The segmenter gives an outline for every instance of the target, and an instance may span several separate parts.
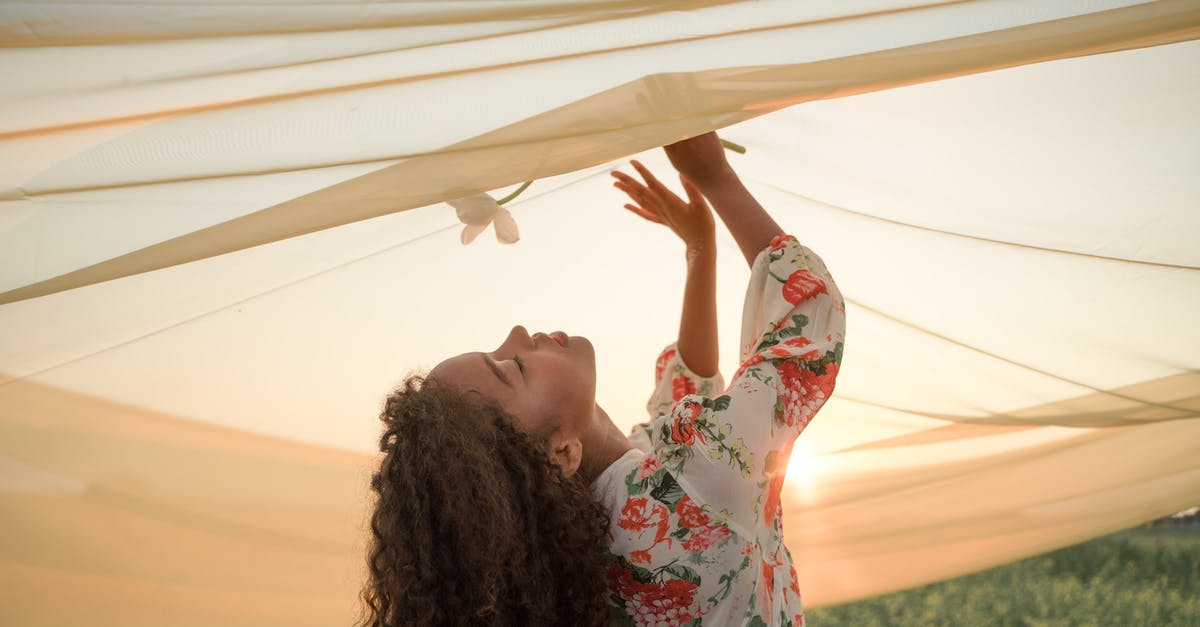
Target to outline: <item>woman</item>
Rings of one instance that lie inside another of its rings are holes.
[[[381,449],[386,455],[372,483],[379,500],[372,518],[371,581],[364,590],[369,625],[438,624],[803,625],[804,619],[792,559],[782,541],[780,492],[792,443],[832,392],[841,359],[844,330],[844,301],[820,258],[784,232],[747,191],[726,161],[715,132],[664,147],[689,197],[683,201],[634,160],[644,182],[617,171],[615,184],[635,202],[625,208],[676,233],[685,243],[688,270],[679,338],[659,353],[649,411],[652,418],[625,437],[595,400],[595,356],[587,338],[513,330],[496,351],[461,354],[439,363],[424,379],[415,375],[387,399]],[[715,226],[706,197],[734,237],[752,269],[743,315],[740,366],[728,388],[718,370],[715,288]]]

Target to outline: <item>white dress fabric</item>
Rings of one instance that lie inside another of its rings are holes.
[[[604,471],[594,486],[611,513],[609,591],[614,625],[776,625],[796,627],[805,624],[796,569],[784,542],[781,492],[793,443],[832,394],[842,356],[845,334],[845,301],[820,257],[789,235],[779,235],[754,260],[743,309],[739,367],[728,388],[720,374],[703,378],[686,367],[673,342],[660,353],[655,370],[655,389],[646,407],[653,419],[634,428],[630,438],[636,447]]]

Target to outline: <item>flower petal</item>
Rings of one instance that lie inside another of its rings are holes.
[[[458,218],[462,223],[470,225],[485,225],[490,222],[500,206],[493,197],[485,193],[445,201],[455,208]]]
[[[476,237],[486,229],[487,224],[479,225],[469,225],[465,226],[461,233],[460,238],[461,243],[464,245],[470,244]]]
[[[501,206],[499,206],[494,218],[493,225],[495,229],[497,238],[500,242],[507,244],[512,244],[519,240],[519,233],[516,222],[512,217],[509,211]]]

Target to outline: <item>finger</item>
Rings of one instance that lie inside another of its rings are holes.
[[[656,204],[649,191],[639,186],[635,186],[621,182],[617,182],[613,185],[624,192],[633,200],[643,206]]]
[[[625,190],[632,195],[635,193],[645,195],[650,194],[652,191],[647,188],[638,180],[630,176],[620,172],[614,171],[613,176],[618,179],[619,183],[617,186]],[[625,187],[620,187],[622,183]],[[633,190],[631,193],[629,190]]]
[[[663,224],[662,220],[655,215],[639,207],[627,203],[624,207],[644,218],[652,222],[659,224]]]
[[[647,182],[647,186],[655,190],[662,190],[669,191],[646,167],[636,160],[632,160],[631,162]]]
[[[682,184],[689,199],[689,204],[699,207],[708,208],[707,202],[705,198],[698,188],[688,179],[681,173],[680,178]]]
[[[620,180],[626,180],[633,179],[629,175],[619,170],[614,170],[609,173]]]

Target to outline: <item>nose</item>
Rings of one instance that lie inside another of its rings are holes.
[[[537,345],[524,326],[520,325],[516,325],[511,330],[506,342],[515,346],[528,346],[533,347]]]

